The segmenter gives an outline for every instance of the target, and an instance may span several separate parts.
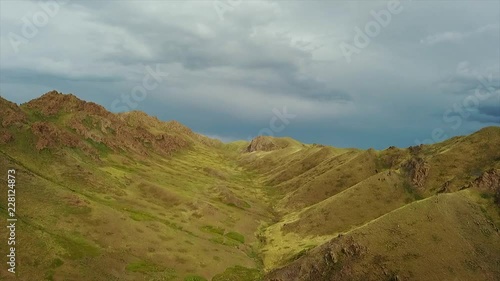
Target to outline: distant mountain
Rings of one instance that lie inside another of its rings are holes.
[[[115,114],[94,103],[81,100],[75,96],[53,91],[20,106],[0,97],[0,174],[16,168],[17,264],[17,280],[163,280],[266,281],[398,280],[500,280],[500,127],[488,127],[468,136],[456,137],[438,144],[380,150],[341,149],[317,144],[304,144],[290,138],[258,137],[250,142],[240,141],[226,144],[196,133],[176,121],[165,122],[138,111]],[[2,269],[0,280],[12,280],[14,275]],[[0,217],[7,220],[7,208],[0,204]],[[0,200],[7,203],[7,193],[2,193]]]

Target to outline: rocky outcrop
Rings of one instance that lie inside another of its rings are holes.
[[[473,187],[482,190],[487,191],[496,192],[500,190],[500,169],[489,169],[491,170],[485,172],[479,177],[474,180],[470,185],[470,187]]]
[[[53,116],[61,113],[75,112],[84,111],[93,114],[102,116],[106,116],[110,114],[105,108],[95,103],[91,102],[87,102],[82,100],[71,94],[63,94],[54,90],[47,93],[36,99],[32,100],[27,103],[22,105],[29,109],[38,112],[44,116]]]
[[[276,142],[270,137],[264,136],[259,136],[255,138],[251,141],[251,142],[246,149],[246,152],[263,151],[271,151],[280,148]]]
[[[410,178],[411,183],[418,188],[423,188],[426,180],[429,174],[430,169],[430,165],[422,158],[418,157],[414,157],[410,159],[410,160],[403,164],[403,168],[407,173]]]
[[[500,206],[500,169],[490,169],[470,183],[461,189],[470,188],[475,188],[480,190],[494,195],[495,202]]]
[[[75,131],[75,133],[85,139],[104,144],[111,149],[115,151],[119,151],[123,149],[134,151],[139,154],[145,156],[152,152],[163,155],[167,155],[180,149],[189,147],[191,143],[189,140],[189,135],[173,134],[165,128],[157,127],[151,128],[152,123],[142,123],[144,120],[124,120],[113,115],[106,118],[96,115],[86,113],[78,115],[69,121],[69,127]]]
[[[220,142],[195,133],[187,127],[176,121],[164,122],[143,112],[135,111],[118,114],[111,113],[100,105],[82,100],[71,94],[65,94],[55,91],[51,91],[38,98],[32,100],[19,106],[0,97],[0,143],[5,144],[13,141],[19,133],[21,138],[27,138],[26,133],[33,133],[35,137],[35,150],[41,150],[46,148],[55,149],[66,147],[78,147],[88,151],[106,150],[118,152],[123,151],[130,151],[146,157],[151,154],[169,155],[181,149],[190,147],[196,142],[208,146],[220,145]],[[24,130],[18,130],[14,135],[7,128],[15,124],[25,126]]]
[[[6,131],[0,131],[0,144],[6,144],[12,142],[14,139],[13,135],[10,132]]]
[[[209,139],[204,139],[177,121],[164,122],[155,117],[150,116],[142,112],[136,111],[119,114],[113,114],[100,105],[82,100],[71,94],[63,94],[56,91],[51,91],[34,100],[19,106],[4,99],[0,98],[0,125],[0,143],[10,142],[17,136],[11,134],[7,129],[1,129],[17,123],[26,124],[26,129],[35,136],[35,150],[42,150],[46,148],[55,149],[66,147],[74,148],[78,147],[94,155],[99,150],[108,150],[117,152],[125,150],[134,152],[145,157],[151,153],[163,155],[168,155],[183,148],[190,147],[193,142],[203,139],[206,144],[210,143]],[[34,118],[33,124],[29,122],[27,113]]]
[[[79,138],[68,132],[61,130],[54,125],[50,123],[46,122],[35,122],[31,127],[32,132],[37,138],[35,149],[40,150],[47,148],[52,148],[61,145],[72,148],[79,147],[83,147],[81,142]]]
[[[357,243],[352,237],[340,236],[329,242],[306,253],[284,267],[270,272],[264,279],[266,281],[322,281],[345,280],[350,280],[353,274],[352,269],[352,264],[363,257],[366,253],[366,248]]]
[[[19,125],[26,122],[27,118],[26,115],[16,104],[6,100],[1,97],[0,98],[0,126],[4,128],[6,128],[12,125]]]

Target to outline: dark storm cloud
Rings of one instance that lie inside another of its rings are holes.
[[[491,116],[494,117],[500,117],[500,98],[498,98],[496,104],[486,105],[479,107],[479,112],[485,115]]]
[[[147,48],[151,55],[145,56],[131,53],[123,44],[114,46],[112,53],[105,53],[100,55],[103,60],[119,62],[124,65],[131,65],[139,63],[180,63],[186,70],[195,71],[202,71],[209,68],[228,67],[248,71],[265,69],[271,71],[281,78],[271,81],[261,81],[267,87],[259,89],[270,94],[275,93],[323,102],[341,100],[351,100],[350,96],[344,91],[330,87],[325,83],[310,77],[299,77],[300,61],[308,59],[309,55],[300,50],[296,50],[280,41],[267,38],[250,36],[250,31],[256,26],[254,21],[245,21],[238,26],[229,24],[221,26],[218,30],[212,30],[212,26],[206,25],[187,25],[171,24],[159,18],[143,17],[129,17],[124,19],[117,17],[109,17],[102,5],[96,7],[92,4],[84,6],[93,12],[91,16],[93,21],[119,29],[133,37],[138,41],[148,42]],[[132,13],[131,8],[126,6],[116,8],[114,13]],[[245,79],[252,79],[248,76],[241,79],[240,84],[247,84]]]
[[[500,124],[500,91],[497,91],[497,94],[493,95],[485,101],[479,104],[477,111],[472,114],[471,120],[476,121],[482,123],[495,123]]]

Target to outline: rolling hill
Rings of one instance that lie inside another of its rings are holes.
[[[139,111],[115,114],[94,103],[81,100],[73,95],[53,91],[19,106],[0,97],[0,174],[16,169],[17,267],[15,276],[6,270],[0,270],[0,280],[211,280],[215,281],[364,280],[500,280],[500,127],[488,127],[468,136],[456,137],[437,144],[402,148],[390,147],[385,150],[338,148],[315,144],[304,144],[290,138],[258,137],[250,142],[242,141],[224,143],[198,134],[176,121],[165,122]],[[8,213],[5,204],[0,204],[0,216],[6,221]],[[7,202],[7,193],[3,191],[0,201]],[[5,242],[0,250],[7,255]]]

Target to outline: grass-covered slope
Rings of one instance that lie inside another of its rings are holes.
[[[500,127],[489,127],[469,136],[457,137],[438,144],[401,148],[392,147],[381,151],[337,148],[314,144],[304,144],[289,138],[258,137],[250,142],[242,141],[225,144],[198,134],[176,121],[164,122],[139,111],[113,114],[99,105],[53,91],[20,106],[0,98],[0,172],[13,168],[17,170],[18,280],[212,280],[216,281],[287,280],[500,280],[500,249],[498,228],[500,224]],[[7,271],[0,271],[0,280],[13,278]],[[0,206],[0,217],[6,219],[6,208]],[[4,203],[7,199],[5,192],[0,198]]]
[[[73,96],[51,93],[20,107],[2,99],[1,133],[10,135],[0,146],[1,172],[13,167],[17,170],[19,263],[18,274],[22,280],[82,280],[82,275],[87,280],[182,280],[199,276],[209,280],[214,276],[236,266],[260,272],[260,261],[256,253],[258,241],[254,234],[262,222],[271,220],[266,199],[266,190],[254,182],[251,173],[241,169],[233,159],[233,151],[223,149],[221,143],[196,134],[177,122],[163,122],[138,112],[115,115],[95,105],[89,105]],[[0,214],[5,217],[6,211],[3,207]],[[0,198],[6,202],[6,193]],[[3,270],[0,275],[9,278]]]
[[[491,216],[498,220],[498,212],[489,208],[490,202],[481,198],[475,192],[467,190],[452,194],[444,194],[409,204],[335,238],[303,255],[282,268],[273,270],[264,280],[283,281],[306,280],[317,281],[344,280],[486,280],[497,280],[500,276],[500,236]]]

